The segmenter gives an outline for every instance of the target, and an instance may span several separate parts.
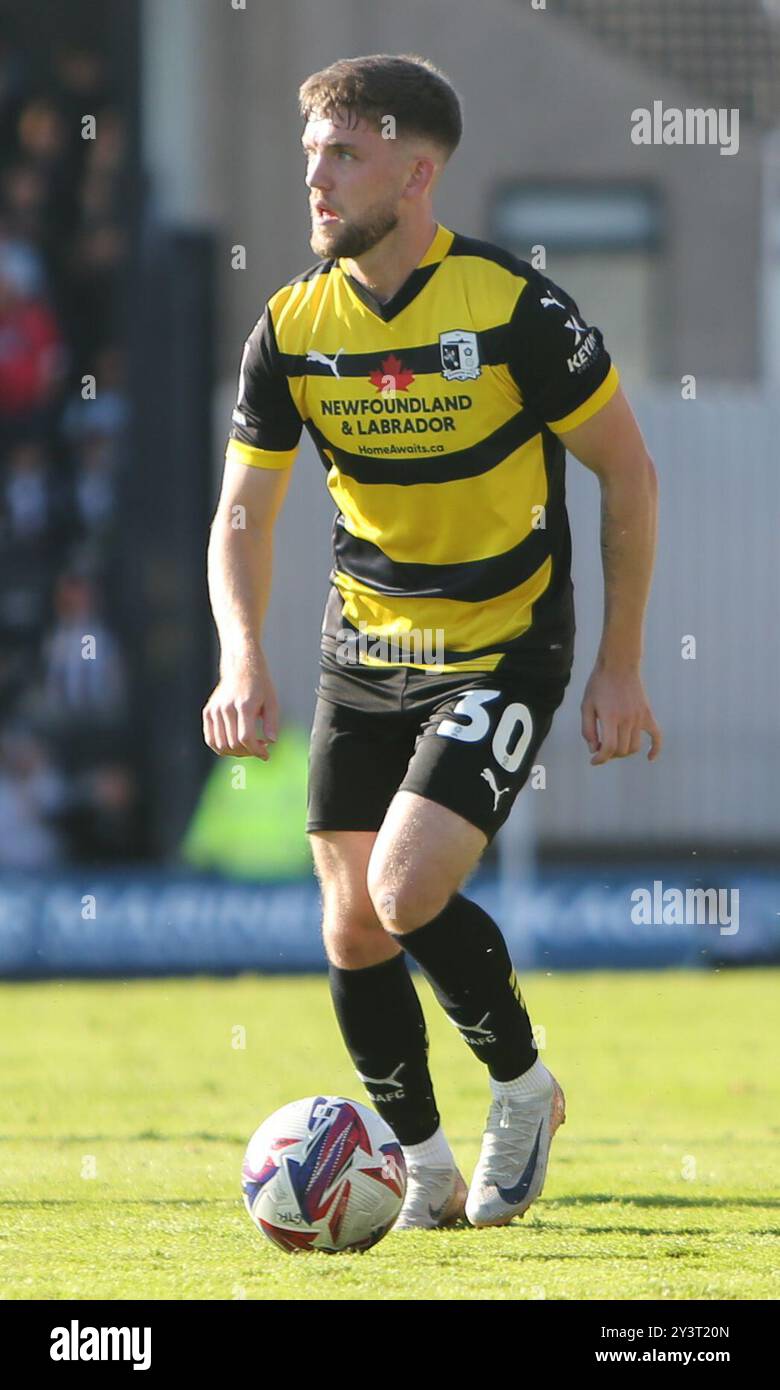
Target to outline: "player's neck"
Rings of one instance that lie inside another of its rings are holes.
[[[342,263],[346,271],[370,290],[380,302],[386,302],[394,296],[423,258],[430,247],[438,229],[438,222],[433,217],[411,235],[408,230],[397,228],[386,236],[378,245],[357,259],[346,259]]]

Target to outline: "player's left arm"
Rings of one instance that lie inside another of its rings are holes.
[[[522,394],[524,408],[530,408],[578,459],[599,476],[602,496],[601,540],[605,590],[604,628],[598,654],[582,700],[582,733],[590,748],[593,766],[639,752],[643,729],[652,737],[648,759],[655,760],[661,750],[661,735],[644,692],[640,673],[644,615],[655,556],[657,476],[633,413],[624,395],[601,330],[584,319],[574,297],[547,276],[523,262],[523,283],[508,328],[508,366]]]
[[[592,754],[591,765],[600,765],[615,757],[627,757],[641,750],[643,730],[651,736],[650,762],[661,752],[662,736],[645,693],[640,673],[644,619],[654,563],[657,527],[657,473],[623,389],[619,385],[605,405],[582,423],[564,431],[555,430],[567,450],[598,476],[601,488],[601,548],[604,579],[604,624],[599,650],[581,702],[582,732]]]

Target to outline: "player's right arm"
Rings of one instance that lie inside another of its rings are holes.
[[[290,470],[254,468],[227,459],[225,465],[221,494],[212,526],[208,550],[208,580],[211,605],[220,641],[220,680],[203,710],[204,741],[215,753],[268,758],[268,741],[274,741],[278,733],[278,703],[262,646],[262,627],[272,586],[273,526],[289,483]],[[262,719],[264,738],[257,738],[256,720]]]
[[[278,702],[262,645],[262,629],[271,589],[274,525],[288,487],[302,425],[280,366],[271,314],[267,306],[244,347],[239,376],[238,398],[233,412],[220,497],[211,530],[208,552],[208,579],[211,604],[220,642],[220,679],[203,710],[204,741],[215,753],[268,759],[268,745],[278,734]],[[256,734],[257,720],[262,720],[263,736]]]

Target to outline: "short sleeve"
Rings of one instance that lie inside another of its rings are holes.
[[[605,405],[617,389],[619,378],[599,328],[584,319],[575,300],[552,280],[536,272],[527,281],[519,297],[509,325],[508,365],[527,406],[554,431],[564,432],[586,421]]]
[[[267,304],[245,343],[241,360],[236,403],[232,413],[232,423],[226,451],[226,459],[257,467],[284,469],[293,465],[302,430],[302,420],[294,404],[286,377],[282,369],[270,311]]]

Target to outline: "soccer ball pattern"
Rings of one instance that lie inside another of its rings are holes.
[[[248,1213],[262,1234],[284,1251],[318,1250],[333,1253],[349,1250],[363,1251],[378,1243],[393,1225],[401,1209],[406,1191],[406,1169],[401,1147],[389,1126],[374,1112],[359,1103],[342,1097],[316,1096],[293,1102],[279,1109],[259,1126],[248,1143],[242,1169],[242,1188]]]

